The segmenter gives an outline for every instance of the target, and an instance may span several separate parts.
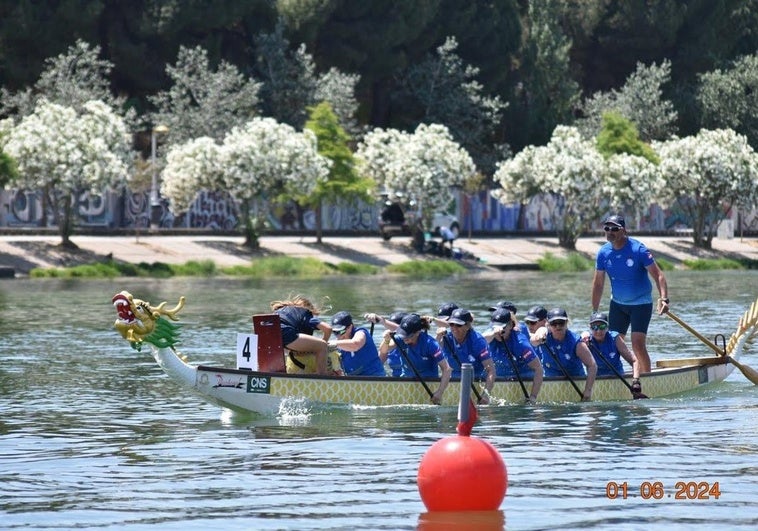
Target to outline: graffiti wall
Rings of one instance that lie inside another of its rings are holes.
[[[230,231],[236,229],[240,221],[240,210],[236,201],[224,192],[202,192],[186,213],[176,216],[170,210],[166,202],[151,208],[148,192],[126,192],[119,194],[109,191],[101,195],[84,193],[77,198],[78,227],[125,228],[149,228],[152,215],[160,228],[206,229]],[[515,231],[550,232],[554,230],[551,213],[560,208],[555,197],[547,195],[534,197],[523,207],[517,204],[503,205],[487,192],[471,195],[458,193],[452,211],[459,219],[462,231],[510,232]],[[56,224],[51,211],[44,203],[42,192],[18,190],[2,190],[0,194],[2,209],[1,227],[52,227]],[[378,221],[381,205],[371,203],[324,205],[322,211],[323,231],[373,232],[378,230]],[[314,231],[316,227],[316,212],[293,203],[268,203],[263,200],[252,209],[255,216],[263,220],[267,229],[277,231]],[[684,212],[674,209],[665,210],[656,205],[652,205],[637,217],[627,216],[627,223],[633,230],[648,231],[686,230],[691,226]],[[758,211],[745,212],[733,210],[728,217],[736,233],[758,231]]]

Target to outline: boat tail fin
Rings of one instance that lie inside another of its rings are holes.
[[[258,336],[258,370],[262,372],[286,372],[285,364],[284,349],[280,324],[280,318],[278,314],[257,314],[252,316],[254,333]]]

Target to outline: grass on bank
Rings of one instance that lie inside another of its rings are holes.
[[[452,260],[413,260],[401,263],[389,265],[385,268],[387,272],[419,277],[432,276],[447,276],[462,273],[468,270],[464,266],[457,262]]]
[[[537,262],[540,271],[547,272],[577,272],[586,271],[594,269],[594,262],[588,259],[579,253],[575,252],[570,253],[564,258],[556,256],[547,251]]]
[[[190,261],[184,264],[168,264],[160,262],[150,263],[143,262],[136,264],[108,261],[65,268],[33,268],[28,275],[33,278],[106,278],[129,277],[166,278],[177,276],[212,276],[218,273],[215,263],[209,260],[202,261]]]
[[[336,274],[355,275],[376,275],[380,269],[376,266],[344,262],[335,265],[322,262],[313,258],[296,258],[283,256],[262,258],[254,261],[248,265],[218,268],[212,260],[189,261],[184,264],[168,264],[161,262],[149,263],[143,262],[136,264],[108,261],[65,268],[36,268],[31,270],[29,274],[31,278],[108,278],[127,277],[168,278],[181,276],[196,277],[210,277],[218,275],[241,276],[256,278],[281,277],[314,278]]]
[[[569,253],[566,258],[556,256],[548,252],[538,260],[539,269],[544,272],[579,272],[593,270],[595,266],[595,262],[578,253]],[[758,269],[758,261],[748,259],[738,260],[723,258],[716,259],[686,259],[681,263],[687,268],[693,270],[724,270],[747,269]],[[656,262],[661,270],[666,271],[674,270],[675,266],[670,260],[658,257]]]
[[[257,259],[247,265],[219,268],[211,260],[189,261],[184,264],[168,264],[160,262],[135,264],[109,261],[65,268],[36,268],[31,270],[29,275],[33,278],[109,278],[128,277],[167,278],[183,276],[192,277],[209,277],[221,275],[256,278],[316,278],[334,275],[375,275],[382,271],[414,277],[450,276],[466,272],[467,268],[455,260],[413,260],[380,268],[372,265],[343,262],[336,264],[325,263],[313,258],[298,258],[282,256]],[[576,252],[568,254],[564,259],[547,252],[538,262],[539,270],[545,272],[582,272],[594,269],[595,262]],[[758,260],[723,259],[700,259],[684,260],[682,265],[693,270],[758,269]],[[671,261],[657,257],[656,261],[662,270],[667,271],[675,269]]]
[[[218,268],[211,260],[191,261],[184,264],[168,264],[160,262],[135,264],[110,261],[64,268],[36,268],[31,270],[29,275],[33,278],[110,278],[127,277],[168,278],[181,276],[196,277],[209,277],[221,275],[251,278],[316,278],[335,275],[375,275],[384,270],[389,273],[420,277],[427,276],[446,276],[466,272],[466,267],[452,260],[414,260],[381,268],[373,265],[344,262],[334,264],[323,262],[314,258],[299,258],[283,256],[259,258],[246,265]]]
[[[356,264],[345,262],[334,264],[326,263],[312,257],[304,258],[298,258],[282,256],[264,258],[252,261],[249,265],[227,267],[220,270],[222,274],[233,276],[240,276],[256,278],[290,277],[305,278],[315,278],[337,274],[358,275],[372,275],[378,273],[379,267],[365,264]]]
[[[721,258],[717,259],[687,259],[683,260],[683,264],[688,268],[694,270],[711,270],[744,269],[754,269],[758,268],[758,263],[754,260],[737,260],[725,258]]]

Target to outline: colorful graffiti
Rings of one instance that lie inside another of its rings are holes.
[[[547,195],[534,197],[525,205],[503,205],[486,191],[475,194],[458,193],[453,207],[459,219],[462,231],[509,232],[550,232],[554,230],[552,213],[561,207],[555,197]],[[144,229],[150,227],[151,212],[149,192],[134,192],[126,191],[120,194],[109,192],[102,194],[83,193],[77,198],[80,227],[131,228]],[[188,211],[176,216],[169,210],[167,201],[162,201],[156,214],[159,228],[183,228],[233,231],[240,225],[240,210],[236,201],[226,192],[206,192],[200,194]],[[22,190],[4,190],[0,192],[3,215],[0,219],[0,227],[51,227],[55,225],[52,213],[44,207],[41,193]],[[322,230],[331,231],[377,232],[381,204],[354,204],[322,205]],[[267,203],[263,198],[253,211],[264,219],[267,229],[277,231],[316,231],[316,212],[293,203]],[[665,210],[656,205],[652,205],[634,219],[629,219],[634,230],[655,231],[687,230],[691,225],[685,212],[676,208]],[[740,211],[731,212],[729,217],[736,231],[755,232],[758,228],[758,210],[748,212]]]

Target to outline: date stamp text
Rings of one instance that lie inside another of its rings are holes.
[[[721,495],[719,482],[697,481],[678,481],[674,483],[673,488],[666,486],[660,481],[643,481],[638,486],[627,481],[620,482],[610,481],[606,484],[605,492],[606,498],[612,500],[620,499],[639,498],[646,500],[652,499],[657,500],[663,499],[686,500],[718,500]]]

